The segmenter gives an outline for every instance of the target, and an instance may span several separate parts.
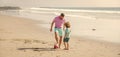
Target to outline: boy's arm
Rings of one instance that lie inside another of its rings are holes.
[[[65,22],[63,26],[63,31],[65,31]]]
[[[64,39],[66,37],[66,33],[65,32]]]

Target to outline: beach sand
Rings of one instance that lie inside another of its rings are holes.
[[[4,15],[0,15],[0,57],[120,57],[120,44],[112,43],[108,42],[104,42],[93,40],[85,39],[81,37],[73,36],[71,36],[70,43],[70,50],[63,50],[64,47],[63,44],[61,49],[54,50],[53,48],[54,42],[55,42],[53,33],[49,32],[50,31],[43,27],[39,27],[35,24],[39,24],[43,22],[39,21],[37,21],[29,19],[17,17],[8,16]]]

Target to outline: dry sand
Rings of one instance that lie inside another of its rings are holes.
[[[120,44],[111,43],[107,42],[103,42],[92,40],[86,39],[79,37],[72,36],[70,40],[70,50],[67,51],[62,49],[65,47],[63,45],[61,49],[54,50],[53,47],[54,43],[54,39],[53,34],[50,33],[47,29],[42,27],[39,27],[35,24],[39,24],[43,22],[39,21],[36,21],[28,19],[18,17],[14,17],[10,16],[0,15],[0,57],[120,57]]]

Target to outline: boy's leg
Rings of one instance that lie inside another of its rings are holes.
[[[69,50],[69,43],[67,41],[67,50]]]
[[[66,50],[69,50],[69,43],[68,43],[70,38],[66,38],[66,44],[67,44],[66,48],[67,46]]]
[[[66,48],[66,43],[64,42],[65,49],[64,47],[65,50]]]

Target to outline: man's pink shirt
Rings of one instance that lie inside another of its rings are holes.
[[[60,17],[58,16],[54,18],[53,22],[55,22],[55,27],[58,28],[62,28],[63,24],[65,23],[65,19],[60,19]]]

